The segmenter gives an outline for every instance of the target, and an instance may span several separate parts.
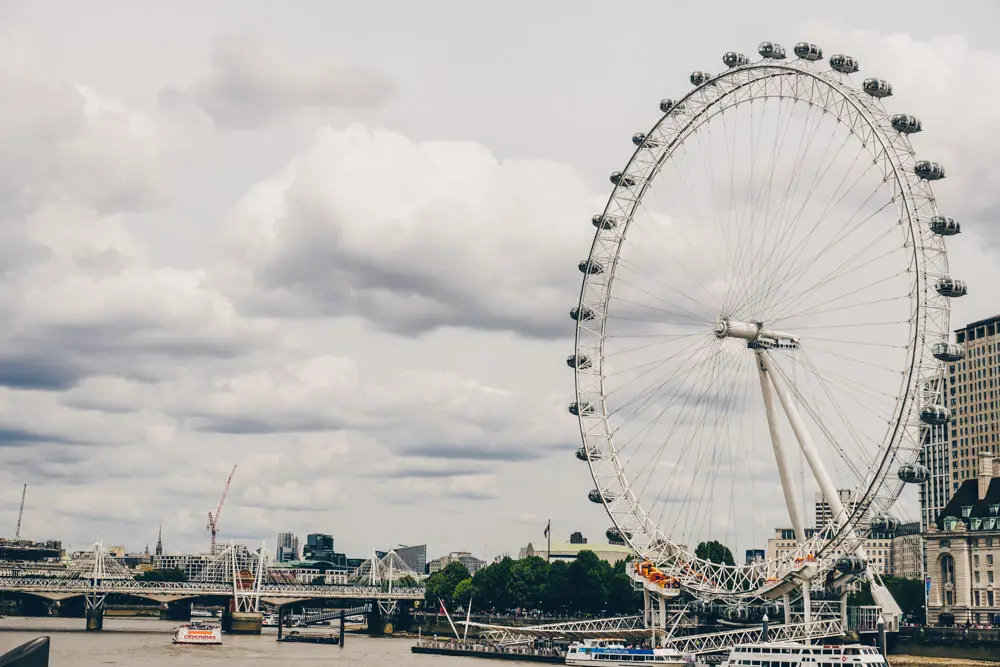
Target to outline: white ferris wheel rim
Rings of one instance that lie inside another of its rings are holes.
[[[872,509],[887,513],[904,485],[889,482],[889,475],[897,466],[918,461],[922,430],[917,413],[922,405],[939,403],[941,364],[931,353],[931,345],[948,339],[950,300],[934,291],[934,279],[949,276],[944,239],[927,231],[927,221],[938,213],[929,184],[914,173],[915,155],[906,135],[894,130],[880,101],[849,84],[848,77],[833,71],[822,71],[805,59],[785,63],[767,59],[734,67],[696,86],[661,117],[646,137],[657,137],[659,147],[637,146],[600,216],[617,220],[616,228],[598,226],[586,263],[601,262],[606,269],[601,275],[585,272],[577,310],[595,313],[594,320],[576,319],[575,360],[590,359],[590,368],[575,363],[576,405],[595,405],[594,413],[579,412],[580,433],[591,474],[602,502],[617,530],[639,557],[655,561],[686,588],[711,597],[752,597],[756,582],[807,553],[821,555],[832,546],[850,551],[849,530],[827,527],[792,553],[759,564],[726,566],[703,561],[666,536],[638,501],[618,455],[608,415],[604,385],[605,328],[617,263],[629,226],[647,190],[673,152],[675,143],[711,120],[728,99],[733,105],[780,94],[823,107],[823,111],[859,123],[870,139],[874,161],[883,160],[887,186],[897,188],[899,219],[911,244],[914,288],[911,295],[912,323],[907,367],[900,370],[904,378],[881,461],[860,491],[859,502],[850,520],[853,526]]]

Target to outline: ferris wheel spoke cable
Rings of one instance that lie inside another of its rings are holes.
[[[845,385],[835,379],[830,372],[820,372],[821,370],[806,353],[804,357],[805,362],[812,371],[828,399],[833,402],[845,424],[845,428],[853,428],[853,422],[850,418],[850,414],[844,411],[834,396],[831,385],[838,386],[842,389],[838,392],[863,411],[875,416],[882,424],[889,424],[892,418],[892,411],[896,408],[894,399],[887,412],[874,409],[873,402],[880,400],[874,397],[867,401],[861,399],[858,394],[866,391],[871,395],[872,390],[867,386],[855,381]],[[867,439],[874,444],[879,444],[873,439]]]
[[[814,131],[800,161],[793,170],[794,176],[791,180],[783,199],[779,214],[775,216],[775,229],[780,230],[775,243],[771,244],[765,260],[764,253],[765,249],[762,245],[760,261],[757,269],[748,285],[754,285],[760,282],[762,274],[766,274],[776,257],[780,257],[795,236],[790,230],[798,229],[795,224],[808,203],[817,186],[820,173],[818,169],[807,190],[807,194],[802,198],[802,203],[797,215],[791,216],[799,186],[802,181],[801,176],[804,172],[805,158],[812,146],[812,141],[818,133],[820,128],[820,123],[816,123]],[[834,126],[821,156],[825,157],[833,143],[838,128]],[[841,150],[847,142],[848,135],[841,145]],[[832,160],[827,166],[827,171],[833,164]],[[821,157],[820,166],[824,162]],[[760,305],[754,302],[752,306]]]
[[[899,251],[899,247],[891,247],[879,255],[869,259],[863,263],[850,267],[853,263],[860,259],[876,246],[873,244],[866,246],[829,273],[825,275],[808,287],[798,292],[782,296],[787,303],[798,303],[807,296],[821,289],[830,283],[844,276],[847,271],[852,270],[856,271],[875,263]],[[780,310],[775,320],[783,319]],[[887,230],[882,236],[888,235],[893,230]],[[901,275],[906,273],[905,269],[896,275]]]
[[[809,309],[796,312],[771,320],[776,323],[786,323],[791,320],[803,317],[812,316],[834,312],[841,312],[858,308],[864,308],[875,305],[884,305],[896,301],[904,300],[908,301],[912,298],[911,294],[895,296],[831,308],[825,308],[825,306],[863,291],[867,291],[871,287],[876,286],[886,281],[905,275],[906,271],[891,274],[869,284],[851,290],[840,295],[815,304]]]
[[[706,367],[714,368],[717,360],[721,353],[721,345],[714,345],[709,356],[698,363],[678,379],[682,386],[686,383],[688,387],[686,392],[678,392],[673,395],[672,399],[666,402],[654,419],[650,420],[645,428],[630,439],[626,440],[624,448],[628,448],[632,452],[622,468],[628,468],[632,462],[636,450],[629,447],[635,438],[641,435],[640,446],[644,444],[659,421],[663,418],[667,411],[676,406],[678,402],[684,400],[680,410],[675,420],[671,432],[676,428],[678,422],[683,415],[683,411],[698,385],[697,381],[702,375],[707,373]],[[640,411],[644,412],[647,407],[654,404],[653,400],[671,378],[668,378],[649,394]],[[649,471],[650,475],[659,463],[662,452],[662,448],[651,454],[647,465],[642,468]],[[619,428],[624,428],[629,420],[625,419]]]
[[[869,361],[859,359],[853,356],[819,348],[813,348],[811,352],[827,355],[845,361],[888,372],[898,376],[901,372],[897,369],[894,369]]]
[[[631,399],[623,402],[611,412],[609,416],[625,413],[621,423],[613,430],[613,435],[617,434],[634,420],[640,417],[649,406],[653,405],[666,385],[672,381],[682,383],[687,382],[696,371],[700,373],[706,364],[714,361],[719,353],[719,346],[711,343],[697,351],[699,355],[706,353],[711,355],[698,361],[686,369],[684,373],[679,373],[684,366],[679,367],[661,382],[657,383],[638,393]],[[651,429],[655,427],[657,419],[661,418],[668,409],[673,406],[674,402],[667,402],[653,421],[651,420],[646,428]],[[638,409],[630,411],[626,410],[636,401],[642,399],[642,403]],[[619,448],[619,451],[625,451],[632,440],[626,439]],[[676,394],[675,398],[679,401],[681,394]]]
[[[706,474],[701,477],[702,482],[700,491],[695,489],[695,483],[698,479],[697,475],[692,476],[684,502],[688,507],[696,497],[708,501],[695,504],[696,510],[693,517],[687,512],[685,527],[682,534],[687,536],[687,542],[695,538],[694,531],[704,533],[705,522],[715,515],[715,494],[709,491],[709,482],[720,478],[720,468],[723,451],[718,439],[709,440],[709,433],[716,433],[719,423],[730,407],[738,382],[731,382],[721,409],[714,411],[715,419],[711,429],[704,428],[710,411],[706,410],[700,425],[699,450],[711,454]],[[738,368],[741,375],[749,364],[740,364]]]
[[[755,197],[751,198],[750,211],[755,212],[759,206],[766,206],[762,216],[765,226],[765,240],[768,236],[766,226],[770,219],[769,213],[771,188],[774,180],[774,171],[780,160],[780,155],[794,116],[794,104],[783,131],[780,130],[785,108],[790,105],[778,104],[778,118],[776,126],[779,130],[775,134],[773,148],[767,169],[768,176],[766,180],[767,186]],[[739,291],[730,290],[723,307],[723,312],[732,312],[730,297]],[[768,114],[762,113],[760,129],[762,134],[764,120]],[[730,284],[729,273],[732,267],[727,267],[727,284]],[[753,184],[752,176],[748,181],[748,191]],[[755,160],[751,166],[751,174],[753,171]],[[754,219],[751,215],[751,225]]]
[[[813,255],[808,257],[788,270],[781,280],[775,283],[780,286],[794,284],[796,280],[813,268],[818,260],[849,239],[857,238],[854,233],[860,229],[893,203],[893,200],[889,200],[860,221],[847,233],[842,233],[835,235],[833,240]],[[886,230],[874,241],[862,245],[862,250],[867,251],[874,247],[876,243],[894,231],[890,228]],[[857,211],[846,221],[844,227],[846,227],[868,202],[875,193],[874,191]],[[787,295],[778,290],[768,295],[768,299]]]
[[[616,276],[616,280],[624,283],[629,287],[669,306],[676,308],[675,314],[685,317],[695,322],[705,322],[710,321],[708,317],[704,315],[699,316],[698,314],[646,289],[638,287],[629,280]],[[670,291],[686,298],[696,305],[702,307],[706,305],[697,301],[688,295],[683,294],[673,287],[662,284],[659,280],[652,277],[648,273],[637,269],[628,262],[623,261],[619,258],[616,268],[624,268],[631,271],[641,278],[646,278],[652,280],[661,286],[668,287]]]
[[[873,162],[870,166],[857,175],[856,179],[846,191],[837,196],[851,170],[845,170],[845,176],[837,186],[826,207],[820,214],[807,235],[789,252],[785,256],[774,271],[775,274],[779,274],[788,262],[799,255],[801,251],[811,239],[816,230],[821,229],[821,226],[843,201],[867,175],[875,163]],[[836,246],[839,240],[845,237],[843,232],[851,221],[853,217],[847,217],[839,231],[832,234],[830,243],[819,252],[822,254]],[[855,165],[857,160],[865,151],[863,145],[851,165]],[[788,275],[794,275],[793,269]]]
[[[816,221],[800,241],[793,246],[791,245],[792,234],[787,235],[781,248],[777,248],[769,255],[761,268],[757,279],[753,283],[763,282],[763,276],[769,272],[772,278],[758,294],[756,299],[750,304],[751,308],[755,307],[766,310],[774,288],[788,281],[789,276],[782,275],[782,270],[788,262],[794,260],[808,243],[827,217],[835,208],[828,204],[826,209],[818,215]],[[797,223],[801,218],[819,182],[814,182],[808,195],[804,201],[792,223]],[[856,155],[852,167],[864,150],[863,146]],[[843,183],[843,178],[832,195],[835,197]],[[845,197],[850,194],[849,190],[840,197]],[[780,256],[781,258],[775,265],[775,258]],[[851,170],[845,170],[845,177],[849,174]],[[847,137],[841,147],[847,144]]]
[[[778,208],[774,215],[768,215],[772,227],[776,230],[778,240],[791,236],[785,223],[785,216],[790,202],[793,197],[803,173],[803,167],[806,157],[814,139],[819,132],[821,126],[820,122],[813,122],[809,131],[801,136],[791,170],[788,183],[779,199]],[[750,271],[743,270],[743,263],[739,262],[737,266],[737,273],[743,276],[743,280],[740,284],[740,292],[746,292],[752,284]],[[807,112],[806,119],[807,127],[813,110],[815,107],[810,106]],[[752,242],[746,245],[752,250]],[[745,259],[746,255],[740,258]],[[774,248],[772,243],[772,253]]]
[[[678,409],[661,444],[654,452],[649,463],[642,468],[650,471],[650,480],[653,473],[659,466],[667,446],[678,432],[686,425],[689,430],[692,422],[688,417],[707,396],[714,383],[720,365],[719,361],[723,354],[721,341],[713,355],[707,368],[702,368],[700,373],[689,381],[687,389],[683,395],[683,401]],[[680,463],[691,449],[683,445],[674,463]],[[677,404],[675,400],[670,405],[666,406],[657,419],[662,418],[667,409]],[[682,442],[690,443],[690,439],[685,438]],[[657,498],[662,494],[662,486],[661,491],[657,494]],[[694,404],[690,405],[693,398]],[[666,478],[671,479],[673,475]]]
[[[705,422],[710,412],[707,397],[710,389],[720,381],[720,370],[726,366],[715,364],[713,368],[705,391],[699,391],[697,401],[690,411],[695,418],[685,420],[688,424],[681,441],[689,443],[694,442],[696,446],[683,448],[682,453],[692,452],[697,454],[693,471],[690,476],[686,495],[680,495],[678,500],[687,507],[693,486],[706,456],[712,448],[704,446],[704,441],[707,431],[705,427]],[[683,479],[681,475],[670,475],[664,481],[656,497],[661,498],[670,498],[674,493],[674,481]],[[668,503],[661,503],[662,507],[658,523],[662,523],[663,515]],[[717,421],[720,417],[721,411],[715,411]],[[733,387],[731,382],[727,392],[732,393]],[[687,524],[686,526],[681,535],[687,535]],[[699,412],[698,408],[705,404],[705,409]],[[701,413],[701,418],[697,419],[697,413]],[[679,517],[675,517],[674,528]],[[685,513],[687,519],[690,519],[689,513]],[[681,489],[677,489],[678,495]]]

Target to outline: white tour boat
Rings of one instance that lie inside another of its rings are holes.
[[[825,667],[861,665],[888,667],[888,663],[876,647],[857,644],[831,645],[812,645],[789,642],[764,642],[760,643],[735,646],[721,667],[753,666],[758,667]]]
[[[565,665],[632,665],[639,663],[680,666],[694,664],[693,656],[686,657],[674,648],[627,648],[620,640],[610,639],[588,639],[581,643],[575,642],[569,646],[565,659]]]
[[[198,621],[193,621],[175,628],[173,639],[173,643],[180,644],[222,645],[222,631],[219,625],[210,624]]]

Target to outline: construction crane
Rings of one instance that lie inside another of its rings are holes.
[[[23,487],[20,507],[18,517],[16,531],[15,535],[15,539],[20,539],[20,530],[23,514],[26,492],[27,483],[25,483]]]
[[[210,555],[216,555],[216,541],[219,525],[219,521],[232,479],[237,467],[235,464],[227,480],[215,514],[208,512],[208,523],[206,527],[211,533],[211,548]]]

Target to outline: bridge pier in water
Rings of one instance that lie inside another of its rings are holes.
[[[86,602],[85,605],[86,631],[99,631],[103,629],[104,614],[107,596],[105,595],[89,595],[85,597]]]

